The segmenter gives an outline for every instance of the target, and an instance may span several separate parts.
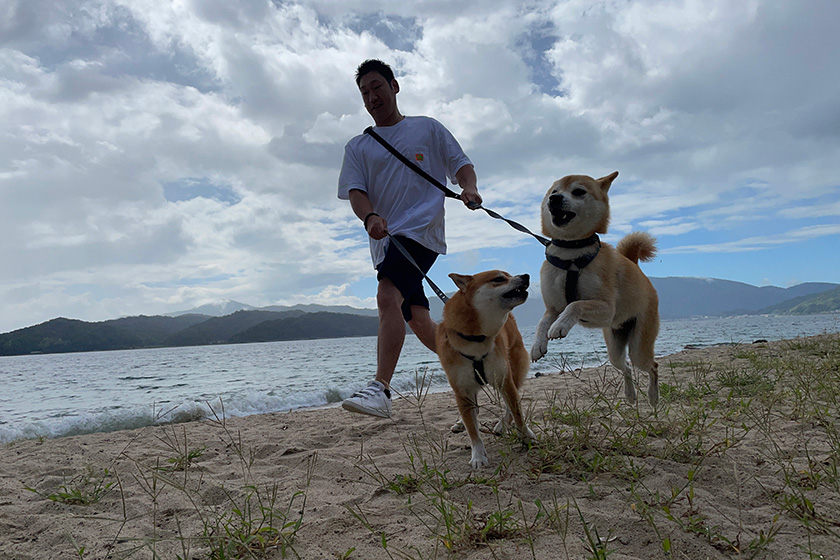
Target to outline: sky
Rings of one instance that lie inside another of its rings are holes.
[[[336,192],[345,143],[371,123],[353,78],[360,61],[378,57],[392,65],[401,87],[397,100],[403,114],[434,116],[452,131],[474,164],[485,206],[538,232],[540,201],[553,181],[571,173],[598,177],[620,171],[610,190],[612,221],[605,241],[614,243],[629,231],[646,230],[658,238],[659,256],[642,267],[648,275],[706,277],[783,287],[811,281],[840,282],[840,142],[839,2],[832,0],[602,0],[598,1],[420,0],[408,3],[379,0],[63,0],[0,0],[0,333],[63,317],[97,322],[122,316],[163,314],[230,299],[255,306],[310,303],[375,307],[375,277],[362,224]],[[544,248],[532,238],[455,201],[447,201],[448,254],[439,259],[429,276],[448,292],[455,288],[446,275],[497,268],[538,278]]]

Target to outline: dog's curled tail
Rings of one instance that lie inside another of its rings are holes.
[[[646,262],[651,260],[655,257],[657,249],[655,238],[646,232],[632,232],[620,240],[616,247],[621,254],[635,263],[641,261]]]

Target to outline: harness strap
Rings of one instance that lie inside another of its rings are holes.
[[[484,366],[484,358],[488,355],[486,354],[480,358],[476,358],[463,353],[459,352],[464,357],[472,361],[474,374],[476,382],[481,386],[487,384]],[[466,341],[479,343],[483,342],[488,338],[484,335],[468,335],[455,331],[458,336]]]
[[[600,248],[600,239],[597,233],[593,233],[592,235],[584,239],[570,240],[552,239],[550,243],[555,246],[568,249],[574,249],[583,248],[597,243]]]
[[[485,370],[484,365],[484,358],[486,358],[487,354],[479,358],[478,358],[459,352],[462,356],[472,361],[473,369],[475,380],[480,386],[486,385],[487,383]]]
[[[489,354],[489,352],[480,357],[471,356],[460,351],[456,350],[460,355],[472,362],[474,377],[479,386],[487,385],[486,375],[484,365],[484,360]],[[456,332],[459,336],[464,337],[461,333]],[[482,338],[486,339],[484,335],[479,335]],[[479,338],[478,336],[472,338]],[[482,342],[483,341],[475,341],[477,342]]]
[[[595,251],[572,260],[561,259],[558,257],[546,253],[545,257],[547,261],[554,266],[567,271],[564,289],[567,304],[579,300],[578,288],[577,290],[580,271],[593,261],[598,254],[601,247],[600,240],[597,234],[583,240],[566,241],[560,240],[552,240],[551,244],[565,248],[581,248],[595,244]]]

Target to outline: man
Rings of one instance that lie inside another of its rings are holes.
[[[346,410],[386,418],[391,416],[391,396],[389,386],[404,343],[406,322],[424,345],[434,352],[436,324],[430,317],[428,300],[424,294],[422,281],[438,255],[446,252],[444,232],[444,193],[404,164],[368,134],[360,134],[347,143],[339,180],[338,197],[349,201],[354,212],[362,221],[369,236],[371,255],[378,279],[377,302],[379,316],[376,378],[366,387],[341,403]],[[443,184],[448,179],[462,188],[461,198],[466,206],[481,204],[482,200],[478,192],[473,166],[451,133],[437,121],[428,117],[405,117],[399,110],[396,97],[400,87],[390,67],[380,60],[367,60],[357,68],[356,81],[366,109],[374,120],[376,132],[399,151]],[[390,242],[389,235],[394,236],[423,270],[419,270]]]

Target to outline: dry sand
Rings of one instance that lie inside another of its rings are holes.
[[[243,517],[256,529],[262,524],[282,529],[287,514],[289,544],[252,557],[321,559],[454,558],[592,558],[596,532],[612,559],[693,558],[840,558],[840,493],[831,469],[839,466],[836,401],[812,416],[781,400],[750,404],[756,393],[731,394],[720,387],[726,376],[741,373],[754,382],[781,376],[777,368],[749,378],[748,369],[798,352],[796,343],[783,342],[686,350],[659,360],[664,391],[658,417],[646,402],[632,408],[621,400],[620,375],[610,367],[551,373],[527,380],[523,394],[535,433],[546,442],[529,451],[509,437],[484,436],[491,462],[488,470],[470,472],[467,436],[448,432],[458,413],[450,392],[395,399],[392,421],[353,415],[337,407],[270,414],[10,444],[0,449],[0,559],[211,558],[205,534],[221,536],[224,519],[231,533],[247,534]],[[810,339],[829,346],[837,377],[837,334]],[[185,470],[172,470],[171,460],[183,455],[194,450],[197,456]],[[483,396],[481,419],[490,426],[498,409]],[[58,496],[95,498],[107,484],[113,484],[94,504],[76,504]],[[269,507],[277,516],[265,519]],[[751,424],[764,421],[767,430]]]

